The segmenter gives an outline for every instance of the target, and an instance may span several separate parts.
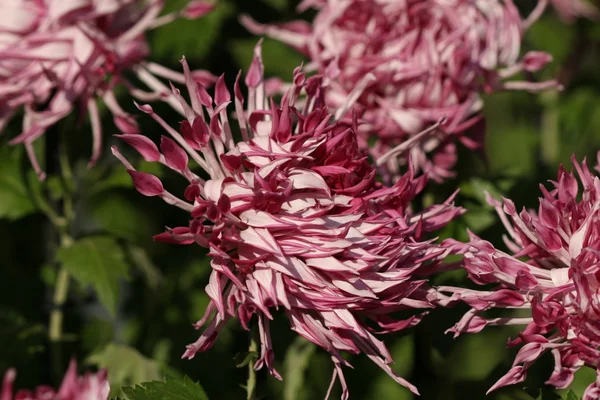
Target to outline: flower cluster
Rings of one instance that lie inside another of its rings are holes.
[[[341,366],[349,365],[339,352],[364,353],[398,382],[416,392],[415,387],[394,373],[389,365],[392,361],[389,351],[374,335],[402,330],[419,322],[422,314],[403,320],[394,319],[390,314],[399,310],[431,307],[431,297],[435,295],[420,276],[428,275],[448,252],[423,236],[442,227],[463,211],[452,205],[451,200],[414,214],[408,204],[424,187],[426,177],[415,177],[412,169],[390,188],[376,181],[376,173],[357,146],[357,121],[348,124],[334,119],[324,106],[321,76],[307,77],[299,68],[294,71],[292,84],[279,103],[266,97],[260,49],[257,45],[254,58],[245,79],[248,92],[247,99],[242,94],[239,74],[235,82],[233,99],[227,90],[222,76],[217,81],[213,97],[201,85],[192,81],[186,61],[182,61],[191,104],[173,87],[173,95],[180,100],[186,116],[178,130],[171,127],[146,104],[138,107],[150,115],[170,134],[157,146],[143,135],[120,135],[148,161],[164,164],[189,181],[183,200],[168,192],[157,177],[136,170],[114,146],[113,152],[127,168],[138,191],[147,196],[157,196],[191,214],[190,225],[170,229],[156,236],[157,240],[181,244],[197,244],[210,250],[212,272],[206,289],[211,301],[205,315],[196,325],[198,329],[210,321],[197,341],[189,345],[184,357],[190,358],[212,346],[228,319],[237,318],[245,329],[256,314],[261,340],[261,354],[255,369],[266,366],[272,375],[281,378],[273,365],[274,358],[269,329],[276,308],[284,311],[294,331],[328,351],[335,365],[332,385],[338,375],[344,387],[344,399],[348,396]],[[189,157],[210,177],[205,180],[191,171]],[[237,125],[228,118],[227,106],[234,102]],[[242,141],[234,140],[234,132],[239,132]],[[297,101],[302,93],[304,102]]]
[[[13,384],[16,377],[16,371],[13,369],[8,370],[4,376],[0,393],[0,400],[103,400],[108,400],[110,388],[107,379],[106,371],[101,371],[95,374],[88,373],[83,376],[77,376],[77,363],[72,359],[58,392],[48,386],[38,386],[34,391],[24,390],[20,390],[13,396]]]
[[[600,357],[600,280],[600,179],[588,169],[585,160],[581,165],[573,160],[580,184],[574,174],[567,172],[561,165],[557,180],[552,182],[552,191],[541,186],[542,195],[537,213],[524,210],[518,212],[513,202],[505,198],[502,203],[490,197],[489,201],[496,209],[509,234],[505,241],[512,255],[495,248],[489,243],[473,235],[469,244],[449,242],[465,256],[464,266],[473,282],[480,284],[496,284],[488,291],[482,291],[440,286],[440,292],[452,293],[447,302],[464,301],[473,308],[450,330],[458,334],[465,332],[478,332],[488,325],[525,325],[519,337],[509,342],[510,346],[522,345],[511,370],[489,390],[525,380],[527,368],[545,352],[551,351],[555,360],[555,369],[547,383],[558,388],[567,388],[572,381],[574,372],[585,365],[598,370]],[[515,314],[499,318],[485,318],[479,315],[488,309],[502,308],[526,311],[526,316]],[[600,395],[600,378],[587,389],[584,400],[597,399]]]
[[[326,102],[336,109],[349,96],[355,87],[364,87],[353,110],[367,122],[359,128],[362,148],[368,148],[372,136],[379,140],[369,149],[375,159],[401,142],[415,142],[401,158],[390,159],[388,166],[394,176],[409,161],[438,181],[453,175],[452,169],[456,161],[456,140],[473,149],[481,149],[483,139],[482,104],[481,93],[502,90],[518,90],[537,91],[559,87],[554,80],[538,83],[506,80],[522,71],[531,72],[539,70],[552,59],[548,53],[530,52],[519,59],[522,35],[534,19],[523,20],[511,0],[476,1],[472,0],[412,0],[400,1],[378,0],[306,0],[300,5],[300,9],[315,8],[319,11],[312,24],[300,21],[279,25],[262,25],[245,16],[241,22],[255,34],[266,34],[298,49],[310,58],[309,66],[324,76],[327,87]],[[416,134],[442,118],[449,120],[444,130],[421,136]]]
[[[93,129],[94,144],[90,163],[94,165],[101,153],[101,127],[96,99],[101,98],[114,116],[114,122],[121,131],[131,133],[137,130],[136,122],[117,103],[112,89],[119,84],[125,85],[132,95],[145,99],[164,96],[168,90],[155,76],[162,76],[172,80],[184,81],[182,76],[159,65],[144,61],[150,51],[144,37],[145,31],[179,17],[196,18],[208,13],[214,6],[200,1],[191,2],[180,12],[159,17],[165,0],[12,0],[0,2],[0,11],[3,16],[0,20],[0,134],[15,113],[24,110],[22,133],[11,140],[11,144],[24,143],[29,157],[41,180],[44,176],[31,146],[48,128],[69,114],[78,103],[88,111]],[[146,92],[135,88],[122,74],[133,68],[139,77],[153,92]],[[197,79],[212,80],[212,75],[199,72]]]

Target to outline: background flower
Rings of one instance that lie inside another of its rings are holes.
[[[518,73],[539,71],[552,59],[549,54],[535,51],[520,57],[522,36],[534,20],[523,21],[512,0],[498,0],[483,2],[471,0],[390,1],[384,0],[322,0],[301,2],[299,9],[315,8],[318,13],[311,24],[299,21],[278,25],[261,25],[246,17],[241,20],[254,34],[266,34],[298,49],[310,59],[310,67],[325,75],[327,87],[326,100],[331,107],[339,107],[357,86],[365,87],[353,108],[367,123],[360,128],[362,148],[368,148],[376,159],[393,147],[410,139],[416,142],[400,159],[392,158],[387,165],[392,174],[397,174],[409,159],[419,168],[438,181],[453,176],[453,168],[456,162],[456,142],[460,141],[472,150],[482,150],[484,127],[481,122],[482,94],[502,90],[524,90],[534,92],[559,87],[555,81],[533,83],[507,80]],[[449,120],[443,130],[415,138],[417,134],[442,118]]]
[[[183,76],[146,60],[150,52],[143,34],[148,30],[179,17],[198,18],[213,9],[207,3],[195,1],[176,14],[159,16],[165,1],[123,0],[6,0],[0,3],[0,12],[4,16],[0,20],[0,133],[15,113],[24,110],[22,132],[9,143],[25,143],[29,159],[41,179],[45,176],[38,163],[32,145],[51,126],[69,114],[77,104],[89,113],[94,140],[90,166],[97,161],[101,151],[101,125],[97,102],[100,97],[113,115],[116,126],[125,133],[132,133],[138,130],[135,120],[120,107],[115,97],[114,88],[123,84],[133,96],[144,99],[159,98],[169,92],[154,75],[183,82]],[[152,90],[147,92],[136,89],[123,75],[127,70],[135,69],[137,77]],[[206,82],[213,78],[207,73],[198,73],[197,78]]]
[[[512,254],[495,249],[492,244],[472,235],[470,244],[454,243],[465,254],[464,266],[471,280],[480,285],[497,284],[488,291],[442,287],[439,291],[454,293],[447,301],[451,304],[456,300],[463,301],[473,307],[451,330],[457,335],[464,332],[475,333],[490,325],[525,325],[517,338],[509,342],[509,346],[522,345],[510,371],[489,390],[524,381],[530,365],[547,351],[553,352],[556,368],[547,383],[558,388],[568,388],[573,381],[574,373],[584,365],[597,369],[600,356],[599,303],[600,285],[598,279],[600,248],[599,212],[600,208],[600,179],[589,171],[585,160],[581,165],[573,160],[579,179],[561,167],[551,190],[542,187],[538,212],[523,210],[519,213],[511,200],[505,199],[503,204],[490,197],[489,201],[496,209],[509,234],[504,241]],[[516,314],[494,318],[485,318],[479,315],[493,308],[502,308],[528,311],[527,315]],[[583,399],[590,400],[597,396],[594,382]]]
[[[32,391],[23,389],[19,390],[13,395],[13,386],[16,376],[16,370],[12,369],[8,370],[4,375],[0,395],[0,400],[17,400],[21,399],[32,400],[108,400],[110,388],[106,376],[106,371],[101,371],[95,374],[88,373],[82,376],[77,376],[77,364],[75,360],[72,360],[62,382],[60,387],[57,392],[51,387],[43,385],[39,386]]]

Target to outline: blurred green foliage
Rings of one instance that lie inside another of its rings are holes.
[[[204,291],[211,270],[205,251],[197,246],[176,246],[152,242],[151,238],[166,226],[187,225],[185,214],[157,200],[143,197],[134,192],[128,175],[109,154],[108,147],[116,141],[107,136],[103,161],[92,170],[85,167],[90,148],[89,125],[80,125],[78,135],[68,135],[75,187],[69,187],[56,171],[42,184],[31,178],[22,147],[7,147],[6,139],[15,135],[19,129],[16,123],[0,140],[0,253],[2,279],[0,285],[0,371],[14,365],[19,371],[17,388],[43,383],[56,385],[71,355],[87,362],[87,366],[108,367],[114,394],[132,400],[163,399],[239,399],[245,397],[246,368],[236,368],[235,354],[247,354],[248,334],[234,321],[225,328],[213,349],[190,360],[179,359],[187,344],[196,340],[198,333],[190,325],[201,317],[209,300]],[[486,160],[461,148],[457,179],[440,186],[431,186],[426,201],[439,202],[460,187],[456,202],[469,210],[469,214],[449,226],[440,236],[465,240],[467,228],[500,246],[504,231],[492,208],[486,204],[484,193],[512,198],[518,206],[535,207],[539,193],[538,184],[554,178],[559,163],[568,163],[571,155],[594,157],[600,145],[600,24],[581,20],[567,26],[549,13],[526,35],[526,49],[546,50],[554,55],[554,61],[543,77],[557,76],[566,82],[566,89],[557,96],[504,93],[486,97],[485,113],[487,121]],[[392,367],[419,387],[425,399],[524,399],[579,398],[595,374],[590,370],[579,371],[570,391],[529,390],[543,387],[553,365],[550,357],[532,367],[523,387],[506,387],[485,397],[485,392],[510,366],[516,349],[504,349],[507,338],[517,333],[509,328],[489,328],[479,334],[455,339],[443,333],[465,312],[465,308],[432,311],[415,330],[385,338],[397,363]],[[153,61],[178,70],[180,57],[185,54],[193,68],[207,69],[231,83],[239,69],[247,69],[257,39],[240,27],[236,16],[245,12],[266,23],[293,20],[295,2],[284,0],[245,1],[218,0],[216,12],[199,21],[182,21],[162,27],[149,35]],[[277,368],[285,376],[282,383],[260,371],[258,377],[259,393],[266,399],[305,400],[324,397],[333,371],[329,356],[295,335],[283,318],[276,318],[272,328]],[[350,356],[355,369],[345,372],[353,399],[410,399],[414,396],[394,382],[363,356]],[[67,338],[58,354],[47,340],[46,328],[52,305],[52,287],[60,264],[69,269],[75,282],[64,308]],[[36,198],[45,197],[55,206],[73,194],[72,246],[56,251],[57,238]],[[303,58],[292,50],[272,40],[264,40],[263,49],[266,74],[287,80]],[[144,133],[156,139],[162,132],[150,119],[141,114],[138,119]],[[469,285],[460,271],[435,277],[436,282]],[[163,175],[168,185],[184,188],[177,176]],[[180,117],[165,108],[160,114],[168,121],[177,121]],[[184,0],[169,0],[168,9],[178,9]],[[141,171],[156,167],[138,160]],[[121,101],[127,110],[134,108],[123,95]],[[170,376],[165,382],[142,383]],[[107,121],[106,132],[115,131]],[[333,399],[341,390],[336,386]]]

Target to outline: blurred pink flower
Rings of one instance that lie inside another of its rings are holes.
[[[572,23],[579,17],[583,17],[593,19],[597,19],[599,15],[598,11],[588,0],[549,0],[550,2],[559,15],[562,20],[567,23]],[[541,3],[547,2],[548,0],[542,0]]]
[[[368,123],[361,126],[361,147],[367,148],[373,135],[379,140],[369,149],[375,159],[396,145],[408,140],[427,127],[443,118],[448,119],[444,131],[436,131],[419,139],[401,158],[391,158],[387,165],[394,176],[411,159],[414,165],[426,172],[437,181],[453,176],[452,169],[456,161],[456,140],[473,149],[482,150],[484,126],[480,112],[483,104],[481,94],[502,90],[524,90],[534,92],[558,87],[554,80],[540,83],[506,80],[521,72],[536,72],[551,60],[549,53],[531,52],[519,58],[522,38],[526,27],[517,9],[511,0],[478,1],[474,0],[304,0],[298,9],[316,8],[318,12],[312,24],[300,21],[279,25],[263,25],[243,16],[242,23],[255,34],[264,34],[294,47],[306,55],[310,61],[309,67],[324,75],[327,88],[326,96],[327,104],[337,109],[357,86],[365,87],[353,110]]]
[[[108,400],[110,388],[106,375],[106,371],[101,371],[95,374],[88,373],[83,376],[77,376],[77,363],[72,359],[58,392],[48,386],[38,386],[34,391],[24,390],[20,390],[13,396],[13,384],[16,377],[16,371],[13,369],[8,370],[4,376],[0,393],[0,400],[104,400]]]
[[[125,133],[134,133],[138,129],[135,120],[120,107],[113,92],[114,87],[121,84],[127,87],[132,95],[146,99],[163,96],[168,91],[154,75],[183,82],[182,75],[145,60],[150,51],[144,37],[144,32],[179,17],[199,18],[212,8],[204,2],[194,1],[180,12],[158,17],[165,0],[0,0],[0,119],[0,134],[14,114],[24,109],[22,133],[10,141],[11,144],[24,143],[33,166],[42,180],[44,175],[35,157],[32,145],[48,128],[69,114],[78,104],[89,113],[94,137],[93,151],[90,163],[94,165],[101,153],[101,127],[96,99],[101,98],[113,115],[116,126]],[[151,88],[152,93],[142,92],[126,80],[121,73],[131,69],[135,71],[139,79]],[[209,73],[198,73],[198,79],[213,79]]]
[[[489,203],[495,207],[509,234],[504,240],[512,255],[496,249],[489,243],[472,234],[470,243],[447,242],[464,254],[464,266],[473,282],[483,285],[492,284],[497,285],[485,291],[440,286],[440,292],[453,294],[442,301],[446,305],[462,300],[473,308],[451,329],[457,335],[464,332],[478,332],[490,325],[524,325],[523,329],[517,338],[509,342],[509,346],[522,345],[510,371],[489,390],[524,381],[528,367],[544,353],[550,351],[554,355],[555,369],[547,384],[566,389],[572,381],[574,372],[585,365],[598,370],[600,357],[600,223],[600,179],[589,171],[585,161],[581,165],[573,159],[581,187],[575,175],[560,168],[557,180],[552,182],[553,189],[549,191],[541,185],[542,195],[538,212],[523,210],[519,213],[511,200],[504,199],[503,204],[489,196]],[[496,318],[484,318],[479,314],[494,308],[504,308],[524,312]],[[598,388],[593,384],[588,390],[585,400],[597,399]]]
[[[254,58],[245,79],[248,95],[243,97],[238,74],[231,97],[221,75],[211,98],[203,86],[192,81],[186,61],[182,59],[191,105],[173,88],[185,111],[186,117],[178,130],[173,129],[147,105],[138,106],[166,130],[171,138],[163,137],[159,147],[143,135],[121,135],[122,139],[133,147],[148,161],[161,163],[183,176],[190,183],[181,199],[167,191],[157,177],[137,170],[113,147],[113,152],[127,168],[138,191],[147,196],[157,196],[191,214],[190,225],[170,229],[156,236],[157,240],[182,244],[197,244],[210,250],[212,273],[206,290],[211,300],[204,316],[195,326],[198,330],[209,320],[208,326],[197,341],[189,345],[183,357],[189,358],[211,347],[228,320],[237,317],[246,330],[253,315],[257,316],[262,352],[255,369],[266,366],[273,376],[281,378],[275,369],[269,326],[275,308],[284,310],[294,331],[328,351],[335,365],[332,384],[338,376],[343,386],[343,399],[349,396],[341,367],[349,365],[339,352],[364,353],[397,382],[416,392],[416,388],[394,372],[389,365],[392,361],[389,351],[374,335],[397,331],[417,324],[424,314],[417,314],[405,320],[397,320],[389,314],[404,309],[429,308],[432,294],[425,279],[447,252],[423,236],[444,226],[463,210],[453,207],[451,201],[412,213],[409,204],[426,183],[425,177],[416,178],[411,169],[392,187],[385,187],[375,179],[376,173],[357,146],[356,120],[349,123],[337,121],[323,106],[321,76],[306,77],[299,68],[294,71],[292,84],[278,104],[266,96],[260,49],[257,45]],[[210,178],[205,181],[190,170],[189,163],[199,165]],[[228,119],[227,108],[233,101],[236,120]],[[242,141],[236,141],[231,133],[239,129]],[[304,102],[297,101],[302,92]]]

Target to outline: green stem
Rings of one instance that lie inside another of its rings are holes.
[[[50,218],[54,224],[56,229],[60,235],[60,248],[67,248],[72,245],[73,240],[69,234],[70,227],[74,218],[74,212],[72,194],[74,191],[72,170],[69,163],[68,154],[67,143],[63,135],[58,147],[58,156],[61,172],[62,182],[65,194],[62,200],[62,209],[63,216],[59,217],[57,224],[56,219]],[[53,308],[50,315],[49,334],[50,341],[54,343],[61,341],[63,334],[63,321],[64,317],[63,308],[68,295],[70,277],[69,272],[61,265],[57,278],[54,290],[53,303]],[[49,205],[49,203],[44,199],[43,200]],[[53,208],[48,208],[54,212]]]
[[[543,94],[543,99],[544,107],[542,116],[541,127],[542,134],[541,141],[541,152],[542,162],[547,166],[553,167],[558,163],[560,143],[559,121],[558,108],[558,91],[550,91]]]
[[[67,298],[70,278],[68,271],[63,267],[61,267],[58,274],[54,291],[53,302],[53,308],[50,317],[49,337],[51,342],[56,342],[60,341],[62,337],[63,315],[63,308]],[[67,234],[65,229],[62,229],[60,248],[67,248],[71,246],[74,240]]]
[[[257,384],[256,372],[254,369],[255,364],[255,360],[252,358],[248,365],[248,378],[246,387],[247,389],[247,400],[257,400],[256,390]],[[249,352],[258,352],[258,344],[255,330],[253,327],[250,332],[250,337]]]
[[[69,284],[69,273],[63,268],[61,268],[58,274],[57,280],[54,293],[53,304],[53,309],[51,313],[50,319],[49,338],[51,342],[56,342],[60,341],[62,337],[63,315],[62,307],[63,307],[67,297]]]

